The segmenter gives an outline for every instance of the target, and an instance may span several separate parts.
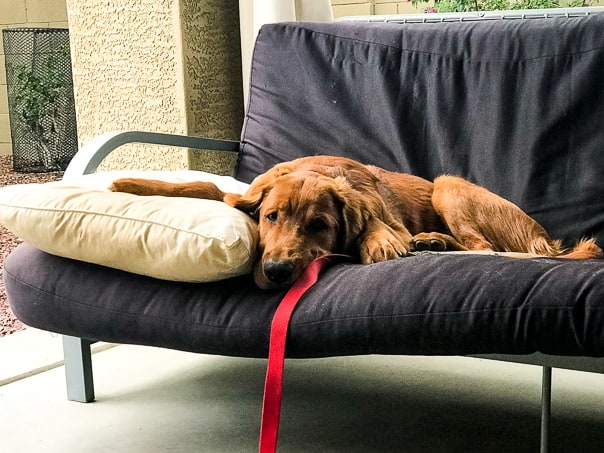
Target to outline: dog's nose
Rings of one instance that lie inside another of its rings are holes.
[[[291,276],[293,272],[294,268],[294,264],[290,261],[279,261],[270,259],[265,262],[263,268],[265,276],[273,283],[280,284],[285,283]]]

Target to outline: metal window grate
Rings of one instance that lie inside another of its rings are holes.
[[[548,19],[580,17],[598,13],[604,13],[604,7],[578,7],[574,8],[560,8],[525,10],[489,11],[466,12],[456,13],[436,13],[414,14],[359,16],[348,16],[337,19],[338,21],[347,22],[380,22],[408,24],[409,23],[432,23],[455,22],[463,22],[493,20],[536,19]]]
[[[3,30],[3,40],[6,64],[6,73],[10,123],[13,152],[13,167],[16,171],[33,172],[64,170],[77,150],[77,134],[68,30],[52,28],[18,28]]]

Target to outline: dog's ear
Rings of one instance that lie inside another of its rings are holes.
[[[343,224],[340,229],[340,240],[344,250],[346,253],[355,254],[354,248],[357,240],[364,228],[370,213],[363,201],[363,197],[361,193],[353,189],[347,179],[343,176],[334,177],[334,196],[341,202],[341,215]]]
[[[247,191],[243,194],[226,194],[224,201],[231,206],[244,212],[257,219],[259,208],[266,194],[272,187],[276,178],[275,174],[272,170],[260,175],[254,179]]]
[[[224,199],[227,204],[248,214],[257,220],[258,212],[263,199],[273,186],[277,178],[290,173],[296,169],[289,163],[285,162],[276,166],[255,178],[246,192],[242,195],[236,194],[227,194]]]
[[[244,194],[227,194],[224,200],[227,204],[249,215],[257,220],[258,218],[258,212],[263,199],[272,186],[272,184],[257,184],[253,183]]]

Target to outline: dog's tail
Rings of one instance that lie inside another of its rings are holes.
[[[582,239],[571,249],[567,249],[563,247],[561,241],[542,236],[538,236],[529,242],[527,252],[535,256],[541,256],[556,257],[570,259],[589,259],[598,258],[603,255],[602,249],[597,245],[595,238]]]
[[[578,242],[571,250],[565,251],[558,257],[564,258],[573,259],[587,259],[598,258],[602,256],[602,250],[596,243],[594,237],[589,239],[583,239]]]

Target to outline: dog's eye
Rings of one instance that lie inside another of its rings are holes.
[[[278,212],[276,211],[270,213],[265,216],[266,220],[271,223],[275,223],[277,221],[278,217]]]
[[[326,230],[328,228],[328,224],[322,219],[318,218],[311,220],[307,227],[309,231],[318,232]]]

